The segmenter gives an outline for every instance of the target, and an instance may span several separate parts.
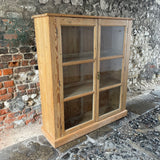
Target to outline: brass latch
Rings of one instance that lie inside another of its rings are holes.
[[[97,72],[97,79],[100,80],[100,72]]]

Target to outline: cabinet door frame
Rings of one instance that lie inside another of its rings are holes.
[[[60,90],[61,116],[61,125],[62,127],[61,132],[61,136],[64,136],[69,134],[79,129],[81,129],[92,124],[96,121],[96,115],[97,109],[96,104],[96,100],[97,94],[96,96],[97,90],[97,82],[96,78],[97,68],[97,19],[93,19],[77,18],[73,18],[57,17],[56,20],[57,28],[56,28],[58,36],[58,42],[59,68],[60,73],[59,71],[60,83],[59,81],[60,86]],[[92,119],[88,121],[65,130],[64,115],[64,105],[65,99],[64,101],[63,83],[63,66],[69,65],[66,63],[68,62],[63,63],[62,60],[62,43],[61,30],[61,26],[93,26],[94,28],[94,40],[93,38],[94,43],[93,54],[94,52],[93,59],[94,60],[86,60],[81,63],[79,62],[74,62],[71,64],[80,64],[92,62],[93,64],[93,92],[90,94],[88,95],[93,95],[92,114]]]
[[[122,62],[121,79],[121,83],[105,87],[100,89],[100,84],[99,86],[100,80],[97,80],[97,114],[98,120],[102,120],[120,112],[124,110],[125,110],[124,103],[125,100],[123,95],[126,87],[126,83],[125,83],[127,78],[126,74],[124,72],[128,70],[126,70],[127,60],[126,62],[127,53],[126,48],[127,50],[127,39],[128,25],[128,21],[124,20],[115,20],[99,19],[98,22],[98,57],[98,61],[97,66],[98,64],[97,70],[99,74],[100,72],[100,64],[101,60],[110,60],[115,59],[122,58]],[[115,26],[124,27],[124,31],[123,48],[123,55],[118,55],[114,56],[104,57],[100,58],[100,54],[101,38],[101,26],[110,26],[117,27]],[[116,87],[120,87],[120,95],[119,108],[117,109],[104,114],[104,115],[99,116],[99,95],[100,91],[105,91],[109,89],[115,88]]]

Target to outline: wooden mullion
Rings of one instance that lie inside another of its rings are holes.
[[[85,93],[73,96],[65,98],[64,97],[64,102],[72,100],[86,96],[96,93],[94,91],[90,91],[90,92]]]
[[[63,62],[62,66],[63,65],[64,66],[68,66],[80,64],[90,63],[93,62],[91,63],[95,62],[95,59],[89,59],[87,60],[83,60],[75,61],[67,62]]]
[[[102,57],[101,56],[100,61],[107,60],[117,59],[120,58],[124,58],[124,56],[122,55],[118,55],[114,56]]]

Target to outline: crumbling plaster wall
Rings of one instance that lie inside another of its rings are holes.
[[[75,14],[88,15],[113,16],[114,17],[129,17],[134,18],[131,42],[131,54],[129,64],[129,70],[128,87],[131,91],[144,90],[151,85],[159,84],[160,43],[160,0],[26,0],[0,0],[0,75],[0,131],[6,128],[11,128],[27,124],[37,119],[41,113],[39,89],[38,70],[36,49],[35,40],[33,20],[31,18],[32,15],[44,13],[48,12],[53,13]]]

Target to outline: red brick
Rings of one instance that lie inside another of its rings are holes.
[[[8,123],[9,124],[15,121],[17,119],[15,118],[9,118],[5,119],[4,123]]]
[[[10,67],[15,67],[19,66],[19,62],[15,61],[13,62],[9,62],[8,65]]]
[[[8,88],[8,93],[13,93],[15,90],[15,88]]]
[[[7,115],[3,115],[1,116],[0,117],[0,122],[4,121]]]
[[[12,118],[16,117],[21,113],[17,112],[11,112],[13,113],[9,113],[7,116],[8,118]]]
[[[0,69],[0,77],[2,75],[2,71]]]
[[[26,85],[22,85],[18,86],[19,91],[20,90],[24,90],[28,88],[28,87],[27,83]]]
[[[4,82],[5,89],[6,88],[15,86],[14,85],[14,81],[12,80],[10,81],[8,81]]]
[[[37,64],[37,60],[34,59],[30,61],[30,65],[34,65]]]
[[[31,89],[27,90],[27,93],[30,94],[35,94],[39,92],[39,90],[37,89]]]
[[[8,113],[9,111],[9,109],[1,109],[0,111],[0,115],[4,115]]]
[[[7,89],[4,89],[0,90],[0,95],[3,95],[7,93]]]
[[[3,75],[9,75],[13,74],[13,70],[11,69],[3,69]]]
[[[26,120],[25,124],[28,125],[32,120],[31,118],[30,120]]]
[[[0,81],[0,90],[3,86],[3,85]]]
[[[4,34],[4,39],[11,40],[13,39],[17,39],[17,34]]]
[[[18,118],[18,120],[20,120],[25,117],[26,117],[26,114],[22,114],[24,115],[20,115]]]
[[[22,61],[22,66],[27,66],[28,65],[28,61]]]
[[[15,73],[26,72],[30,71],[32,68],[30,67],[20,67],[15,69]]]
[[[24,57],[20,54],[16,54],[18,55],[13,55],[13,60],[19,60],[23,58]]]
[[[8,93],[8,94],[0,96],[0,101],[3,101],[8,100],[12,98],[12,94],[10,93]]]

